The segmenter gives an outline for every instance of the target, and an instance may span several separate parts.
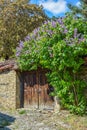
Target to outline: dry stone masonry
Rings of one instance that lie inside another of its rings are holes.
[[[7,70],[0,72],[0,107],[2,108],[6,108],[6,109],[10,108],[11,109],[15,109],[16,107],[16,72],[13,70]]]

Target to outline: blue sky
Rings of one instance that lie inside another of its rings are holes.
[[[79,6],[80,3],[79,0],[30,0],[30,2],[35,4],[42,5],[44,9],[46,14],[50,17],[54,16],[58,17],[59,16],[64,16],[64,15],[68,10],[69,12],[68,6],[67,8],[67,3],[71,3],[71,4]]]

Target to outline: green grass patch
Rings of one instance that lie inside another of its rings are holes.
[[[27,113],[26,110],[21,110],[20,109],[19,114],[26,114]]]

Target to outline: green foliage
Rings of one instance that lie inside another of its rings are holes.
[[[22,40],[24,40],[25,36],[26,36],[31,32],[37,27],[41,25],[47,18],[44,13],[42,7],[36,6],[38,5],[31,4],[30,5],[29,0],[0,0],[0,57],[6,58],[7,56],[10,57],[14,56],[14,53],[19,41]]]
[[[23,115],[21,114],[26,114],[26,110],[23,110],[19,111],[19,115],[20,114]]]
[[[79,19],[70,15],[67,15],[66,17],[62,19],[60,18],[55,21],[48,22],[50,21],[45,22],[43,26],[41,28],[35,29],[32,33],[24,43],[20,43],[18,48],[17,49],[17,56],[19,64],[21,70],[31,70],[36,69],[41,66],[42,67],[47,69],[51,71],[47,74],[48,80],[48,81],[54,88],[55,89],[54,94],[55,95],[59,96],[61,100],[61,104],[66,108],[71,109],[69,110],[78,114],[84,114],[86,109],[87,102],[84,95],[84,91],[86,86],[86,82],[80,78],[80,72],[82,71],[83,67],[84,61],[82,57],[83,56],[87,54],[87,29],[86,31],[87,22],[84,22],[80,17]]]

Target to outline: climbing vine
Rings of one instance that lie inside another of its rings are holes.
[[[80,73],[82,70],[84,65],[84,61],[82,57],[87,54],[87,22],[80,18],[76,18],[76,17],[69,15],[65,15],[67,16],[63,18],[59,18],[54,21],[46,21],[43,25],[43,26],[36,29],[29,35],[26,37],[24,42],[20,41],[16,54],[20,69],[23,70],[35,70],[39,67],[45,68],[51,71],[47,74],[48,82],[53,86],[55,90],[52,94],[57,96],[60,97],[62,106],[68,109],[72,112],[74,112],[78,114],[84,114],[86,111],[87,103],[86,99],[84,95],[84,91],[86,87],[86,82],[80,78]]]

